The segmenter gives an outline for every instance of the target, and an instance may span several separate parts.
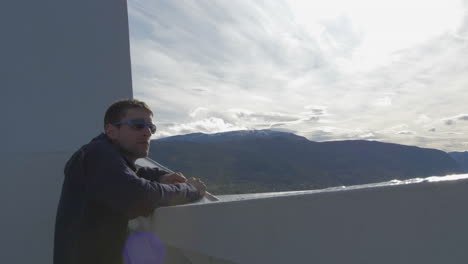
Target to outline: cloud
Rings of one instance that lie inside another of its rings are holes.
[[[376,131],[372,131],[359,129],[351,129],[339,127],[324,126],[320,126],[315,129],[301,134],[300,135],[304,136],[314,141],[326,141],[347,140],[351,140],[355,139],[364,140],[379,140],[381,137],[380,133]]]
[[[286,131],[298,131],[295,129],[312,123],[317,123],[325,112],[311,110],[303,112],[297,113],[267,112],[255,112],[250,110],[237,108],[227,109],[219,111],[205,107],[198,107],[188,112],[189,120],[182,122],[161,122],[161,128],[158,137],[163,137],[197,132],[208,133],[217,133],[231,130],[254,129],[272,129]]]
[[[182,134],[197,133],[197,132],[206,133],[214,133],[230,131],[237,130],[245,130],[249,128],[240,126],[227,122],[220,118],[211,117],[204,119],[200,120],[181,124],[167,124],[161,128],[162,132],[157,135],[157,137],[164,137]]]
[[[458,122],[455,121],[468,121],[468,115],[466,114],[460,114],[458,115],[446,118],[443,119],[444,124],[450,126],[454,125]]]
[[[354,37],[347,18],[342,17],[321,22],[321,34],[314,36],[308,34],[307,30],[297,26],[293,15],[287,12],[288,6],[281,1],[253,2],[211,2],[201,1],[186,3],[176,1],[162,2],[139,1],[129,3],[130,23],[132,43],[131,48],[134,78],[134,86],[138,93],[156,94],[155,105],[186,110],[193,108],[200,96],[197,92],[203,92],[204,101],[214,103],[229,107],[245,107],[255,104],[263,111],[282,112],[291,107],[291,103],[305,96],[310,92],[323,93],[318,85],[314,87],[310,82],[324,85],[335,81],[339,74],[336,59],[350,54],[342,49],[351,49],[358,37]],[[332,48],[336,43],[342,43],[340,49]],[[295,81],[305,77],[305,83]],[[284,101],[272,108],[272,103]],[[304,95],[304,89],[307,85],[309,91]]]
[[[322,116],[326,114],[327,107],[323,106],[313,105],[306,105],[308,106],[304,106],[304,109],[311,111],[309,112],[311,113],[318,116]]]
[[[386,2],[383,9],[377,4],[347,3],[303,1],[167,1],[131,0],[129,4],[129,13],[134,96],[148,102],[155,112],[158,121],[166,125],[166,135],[190,132],[217,132],[233,129],[278,128],[296,131],[315,140],[354,139],[371,139],[444,148],[452,145],[463,136],[443,134],[452,131],[468,134],[468,114],[463,114],[468,96],[466,92],[468,61],[463,59],[468,41],[468,8],[465,0],[464,18],[456,25],[457,12],[451,12],[455,2],[445,0],[443,4],[428,3],[415,14],[410,7],[416,7],[414,3],[398,6],[396,2]],[[429,16],[434,9],[438,21]],[[445,19],[442,14],[453,14]],[[400,131],[415,133],[410,136]],[[402,18],[396,22],[395,15]],[[395,127],[406,123],[406,127]]]
[[[279,128],[272,128],[271,130],[282,132],[289,133],[297,134],[297,131],[291,129]]]
[[[208,89],[196,88],[192,88],[193,91],[202,92],[206,92],[207,90]]]
[[[305,118],[299,114],[284,113],[278,112],[256,112],[244,109],[236,109],[229,109],[220,112],[212,111],[208,114],[214,116],[220,116],[232,122],[248,123],[252,125],[260,123],[264,123],[271,124],[285,122],[297,122]]]
[[[378,106],[391,106],[392,104],[392,99],[390,97],[386,96],[385,97],[379,98],[378,98],[374,104]]]
[[[204,107],[197,107],[197,108],[190,112],[189,115],[189,116],[193,118],[201,115],[207,115],[205,114],[209,112],[209,109]]]
[[[413,131],[412,131],[402,130],[404,131],[400,131],[396,134],[401,135],[413,135],[417,134]]]
[[[417,119],[415,121],[416,124],[427,124],[432,122],[432,119],[428,116],[424,114],[420,114],[422,115],[419,115]]]
[[[329,131],[318,129],[319,130],[315,130],[308,132],[307,132],[305,136],[309,139],[313,141],[325,141],[329,140],[336,139],[335,134],[330,131]]]
[[[444,123],[446,125],[450,126],[455,124],[455,121],[451,119],[447,119],[449,120],[445,120]]]

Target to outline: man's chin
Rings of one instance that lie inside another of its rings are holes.
[[[144,158],[148,157],[149,151],[146,151],[138,153],[138,158]]]
[[[147,151],[131,151],[133,152],[129,152],[129,153],[135,160],[141,158],[145,158],[147,157],[149,152]]]

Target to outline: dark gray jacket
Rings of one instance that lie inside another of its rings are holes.
[[[168,172],[153,168],[137,168],[127,160],[105,134],[101,134],[90,142],[82,147],[70,158],[65,167],[65,177],[56,217],[54,249],[54,264],[86,263],[113,264],[120,263],[123,249],[127,235],[128,220],[140,216],[146,216],[152,213],[156,207],[190,202],[201,198],[199,193],[191,184],[158,184],[159,177]]]

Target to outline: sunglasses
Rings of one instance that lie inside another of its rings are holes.
[[[145,120],[141,119],[133,119],[131,120],[127,120],[114,123],[111,125],[116,125],[125,124],[129,125],[131,127],[136,130],[141,130],[147,127],[150,128],[151,133],[154,134],[156,131],[157,130],[156,125],[150,122],[146,122]]]

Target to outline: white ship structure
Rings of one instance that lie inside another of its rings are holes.
[[[0,30],[3,39],[0,43],[1,130],[2,146],[0,153],[2,180],[0,187],[1,214],[0,258],[2,263],[52,263],[53,236],[56,211],[63,178],[63,165],[74,151],[102,131],[103,115],[107,106],[117,99],[133,97],[130,63],[127,6],[125,0],[83,0],[79,1],[59,0],[27,1],[5,1],[0,9]],[[131,220],[130,226],[134,232],[147,232],[155,235],[163,241],[167,256],[165,263],[177,264],[220,263],[376,263],[383,264],[410,263],[415,264],[468,263],[468,174],[368,185],[317,190],[259,194],[226,195],[192,204],[159,208],[150,217]],[[159,166],[151,160],[138,160],[139,165]]]

